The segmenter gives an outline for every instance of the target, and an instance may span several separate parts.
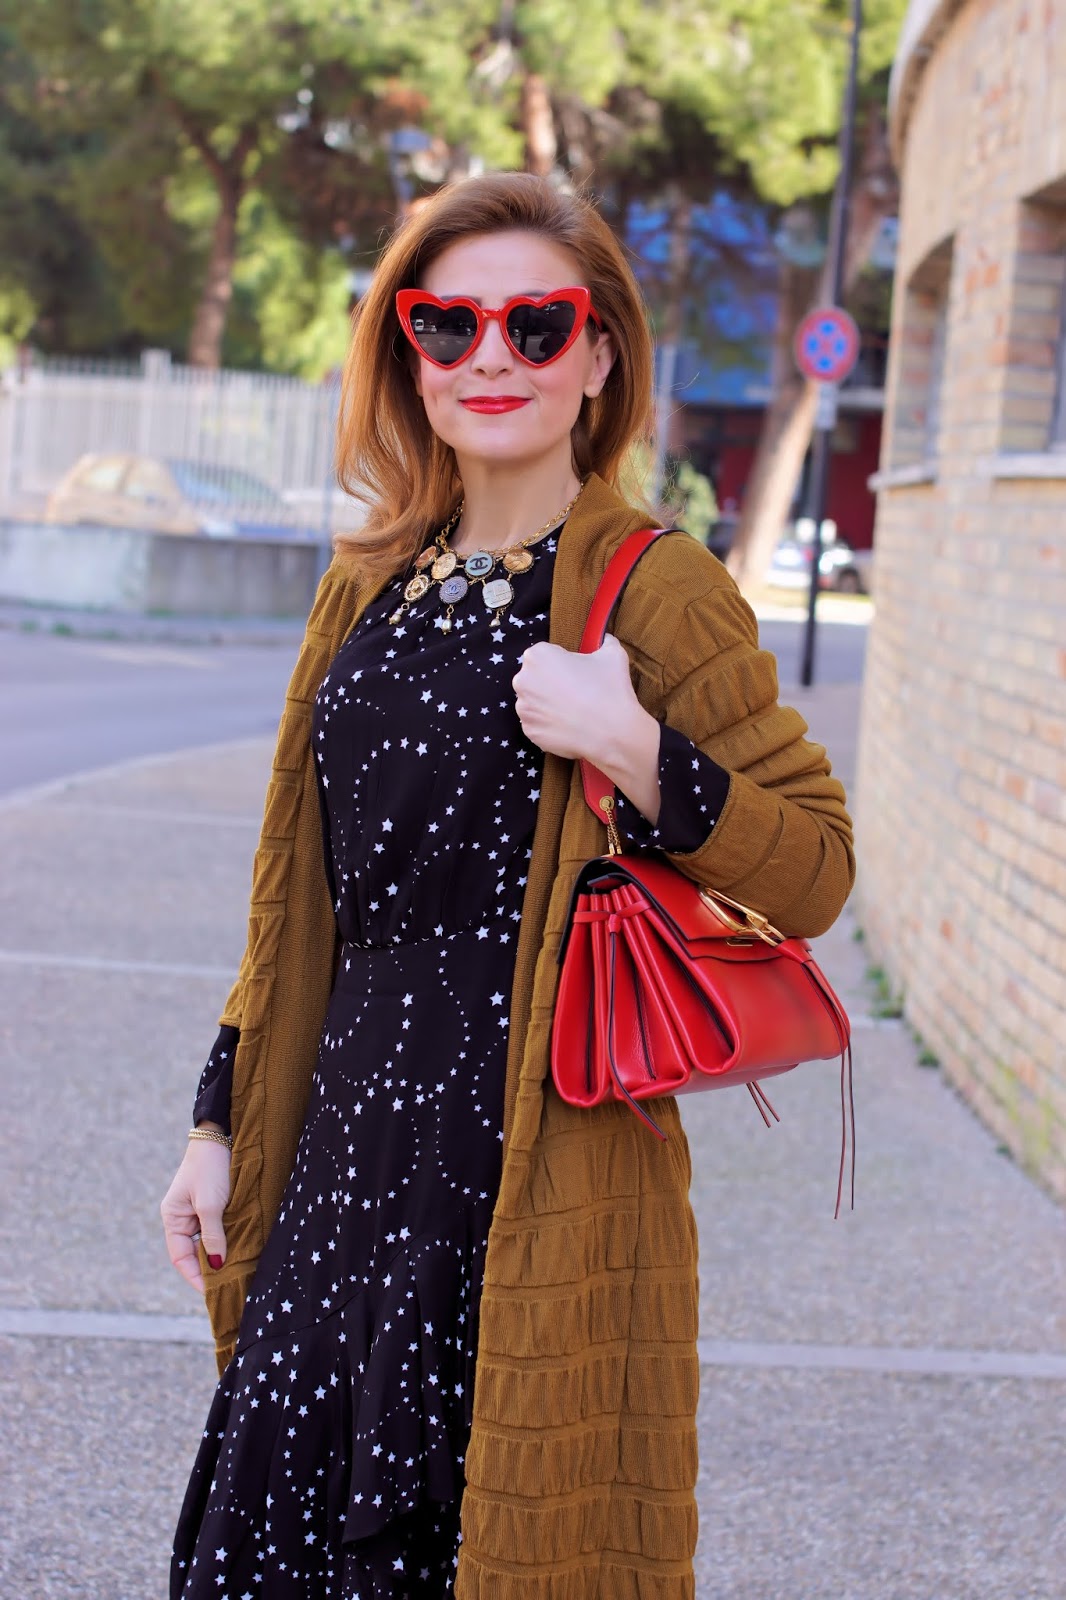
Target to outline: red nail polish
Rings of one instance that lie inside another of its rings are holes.
[[[213,1270],[219,1270],[223,1264],[223,1258],[219,1255],[209,1255],[207,1259],[210,1265]]]

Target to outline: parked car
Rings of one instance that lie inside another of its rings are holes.
[[[819,564],[819,589],[847,593],[869,593],[869,580],[872,552],[855,550],[840,538],[822,547]],[[809,589],[814,546],[809,542],[786,537],[779,543],[767,574],[767,583],[773,587]]]
[[[45,521],[68,524],[82,523],[185,535],[298,539],[311,536],[299,526],[284,500],[265,481],[240,469],[223,465],[121,452],[85,454],[70,468],[47,499]]]
[[[821,554],[821,561],[818,565],[824,588],[837,590],[837,594],[848,595],[868,595],[871,590],[871,578],[874,567],[874,552],[870,550],[854,550],[840,538]]]

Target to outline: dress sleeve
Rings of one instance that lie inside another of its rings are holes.
[[[666,723],[661,723],[658,768],[660,792],[660,808],[657,822],[654,826],[625,795],[618,791],[618,818],[623,841],[673,852],[694,852],[706,841],[725,803],[729,790],[730,774],[686,736]]]
[[[193,1125],[206,1120],[218,1123],[225,1133],[230,1134],[230,1107],[232,1091],[233,1063],[239,1036],[239,1027],[222,1025],[200,1078],[193,1109]]]

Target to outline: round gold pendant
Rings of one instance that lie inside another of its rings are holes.
[[[533,565],[533,557],[527,549],[515,549],[506,553],[503,557],[503,564],[506,570],[513,573],[519,573],[527,570]]]
[[[440,581],[451,575],[457,565],[457,556],[453,551],[447,550],[441,554],[434,560],[431,570],[434,579]]]
[[[506,606],[513,600],[514,592],[510,583],[505,579],[500,578],[492,581],[484,585],[482,592],[485,605],[489,610],[496,610]]]
[[[429,590],[431,583],[430,578],[423,574],[418,574],[409,580],[404,590],[404,596],[407,601],[412,602],[422,597]]]
[[[415,564],[416,568],[421,572],[435,560],[439,553],[436,545],[432,545],[423,550],[416,559]]]

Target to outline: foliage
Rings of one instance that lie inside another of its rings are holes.
[[[706,542],[707,534],[718,513],[716,498],[709,478],[699,472],[688,458],[669,453],[664,458],[658,510],[666,524],[682,528],[702,542]],[[629,481],[640,496],[648,501],[652,495],[655,463],[654,452],[644,442],[638,442],[633,448],[629,465]]]
[[[682,527],[700,541],[705,543],[710,529],[717,516],[717,501],[709,478],[697,470],[690,460],[667,456],[666,464],[663,506],[665,514],[674,525]]]
[[[0,0],[0,180],[9,203],[0,226],[0,331],[57,349],[116,349],[148,342],[180,348],[199,303],[224,203],[236,204],[238,244],[225,355],[306,372],[335,359],[347,336],[346,273],[357,264],[371,265],[405,201],[467,171],[523,165],[528,151],[523,94],[532,76],[543,80],[551,101],[557,180],[593,187],[620,232],[633,204],[655,202],[668,183],[696,202],[723,185],[779,206],[830,190],[837,169],[836,136],[846,55],[846,0],[658,0],[348,0],[343,9],[321,0]],[[867,0],[863,81],[879,86],[898,31],[905,0]],[[744,259],[722,250],[703,272],[744,272]],[[667,292],[652,273],[648,286],[656,313]],[[698,306],[707,280],[689,298]]]
[[[340,255],[311,248],[282,223],[267,196],[256,194],[248,196],[241,213],[240,254],[234,280],[234,307],[227,326],[223,352],[224,365],[232,367],[260,367],[314,381],[343,363],[348,340],[348,272]]]

